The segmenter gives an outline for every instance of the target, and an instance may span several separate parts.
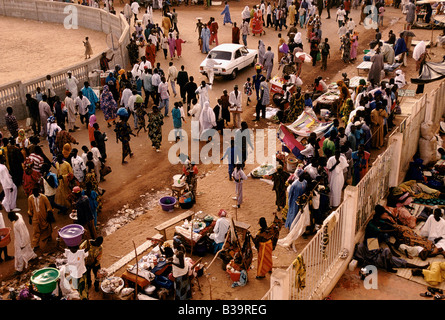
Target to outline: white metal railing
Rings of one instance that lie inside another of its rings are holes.
[[[115,35],[119,39],[117,50],[110,49],[106,51],[109,57],[113,52],[114,56],[112,63],[119,64],[123,67],[127,66],[129,60],[127,46],[130,39],[130,27],[122,14],[115,15],[107,13],[105,10],[69,3],[32,0],[0,0],[0,15],[57,23],[62,23],[67,14],[63,12],[66,5],[75,5],[78,11],[78,26]],[[4,111],[8,106],[14,107],[14,113],[18,119],[23,119],[28,116],[25,104],[27,92],[34,95],[37,87],[43,88],[46,78],[46,74],[37,78],[23,82],[19,80],[0,86],[0,112]],[[89,76],[91,72],[100,68],[100,60],[101,52],[90,59],[49,73],[56,94],[63,96],[65,91],[65,80],[67,71],[71,70],[80,83],[90,80]],[[0,125],[4,125],[4,118],[0,116]]]
[[[364,228],[372,214],[375,204],[379,202],[383,198],[384,198],[389,188],[389,178],[391,167],[391,159],[393,155],[394,145],[390,144],[384,152],[378,156],[378,158],[373,162],[371,167],[366,174],[357,185],[358,193],[358,201],[357,210],[358,208],[355,232],[358,233],[360,229]]]

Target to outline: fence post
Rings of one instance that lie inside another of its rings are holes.
[[[356,241],[355,240],[355,235],[357,215],[358,203],[358,187],[348,185],[344,191],[344,199],[343,201],[347,203],[344,207],[344,215],[343,219],[344,223],[343,230],[344,230],[342,243],[344,248],[348,250],[349,254],[349,258],[352,256]]]
[[[389,187],[394,187],[398,185],[400,179],[399,177],[401,169],[402,150],[403,144],[403,133],[398,132],[398,133],[393,134],[388,142],[388,146],[391,146],[393,149],[393,153],[391,159],[391,169],[389,175]]]
[[[288,271],[281,269],[274,269],[273,273],[271,274],[270,281],[270,287],[272,288],[271,293],[271,300],[288,300],[291,298],[289,297],[290,287]]]

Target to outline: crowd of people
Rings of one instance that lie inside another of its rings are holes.
[[[106,191],[99,186],[107,172],[106,134],[101,130],[96,117],[97,107],[101,110],[108,127],[114,127],[116,141],[122,144],[122,165],[134,155],[129,142],[144,129],[156,153],[161,151],[162,125],[171,116],[177,142],[183,138],[181,130],[188,117],[199,126],[198,140],[208,129],[222,130],[230,125],[241,133],[248,128],[246,121],[242,121],[243,95],[247,96],[247,104],[256,103],[256,122],[265,118],[265,108],[271,103],[270,84],[274,63],[283,68],[284,87],[277,116],[280,123],[293,123],[304,110],[315,115],[313,101],[329,89],[321,77],[316,77],[311,90],[302,93],[301,68],[303,62],[295,56],[308,46],[313,67],[321,60],[321,69],[326,70],[331,51],[329,39],[322,37],[322,11],[326,8],[330,19],[330,9],[335,5],[329,0],[324,7],[322,1],[301,0],[273,3],[262,0],[259,5],[245,7],[241,14],[241,25],[237,25],[226,1],[222,12],[223,24],[231,24],[232,42],[247,45],[248,35],[258,36],[258,63],[253,74],[240,89],[236,84],[230,92],[225,89],[213,108],[208,97],[213,84],[212,65],[208,68],[208,80],[197,83],[181,60],[184,40],[180,37],[178,12],[167,2],[158,7],[162,13],[161,23],[155,23],[152,6],[140,7],[136,0],[125,4],[122,13],[134,30],[127,48],[131,67],[109,64],[114,59],[103,52],[100,62],[101,70],[107,74],[102,92],[95,91],[88,82],[80,83],[72,72],[66,72],[66,94],[63,99],[56,94],[49,75],[43,88],[37,88],[34,94],[27,94],[26,101],[33,135],[28,137],[19,127],[12,108],[8,108],[5,118],[10,137],[2,136],[0,163],[0,182],[3,188],[2,205],[14,227],[17,244],[15,248],[16,272],[22,272],[41,244],[50,241],[55,209],[60,214],[67,214],[76,209],[78,223],[84,226],[93,247],[100,247],[103,241],[96,231],[98,213],[102,210],[101,198]],[[323,136],[310,135],[299,155],[296,171],[290,174],[284,170],[286,164],[281,161],[271,178],[276,196],[277,211],[282,213],[282,222],[276,217],[269,228],[264,217],[260,221],[260,230],[255,240],[256,249],[267,251],[261,262],[271,257],[282,223],[288,230],[304,204],[311,198],[311,228],[317,230],[329,212],[340,205],[345,184],[357,185],[368,170],[371,150],[384,147],[384,138],[393,126],[392,118],[398,109],[398,89],[406,84],[403,72],[399,71],[387,81],[380,79],[384,62],[392,64],[395,56],[406,53],[403,36],[396,40],[391,30],[388,41],[384,42],[378,28],[375,40],[369,44],[376,51],[367,81],[362,79],[357,87],[350,87],[347,77],[336,82],[340,97],[332,126]],[[356,24],[350,15],[351,9],[361,7],[362,13],[369,2],[343,0],[336,10],[341,57],[345,64],[356,61],[359,35]],[[229,179],[236,181],[236,209],[243,203],[243,182],[247,177],[243,170],[250,139],[245,139],[241,152],[241,164],[235,165],[235,147],[233,143],[223,156],[229,158]],[[218,45],[219,23],[212,16],[208,22],[197,21],[196,29],[200,52],[209,53],[211,45]],[[27,214],[33,230],[32,236],[27,235],[23,216],[16,207],[17,189],[21,185],[28,200]],[[278,46],[274,50],[260,38],[269,28],[277,32]],[[78,141],[70,134],[78,130],[88,133],[90,144],[77,149]],[[377,0],[376,4],[379,14],[378,26],[382,26],[385,9],[384,0]],[[272,266],[265,264],[265,268],[258,271],[258,278],[263,278]],[[43,139],[47,140],[50,154],[45,154],[40,145]],[[168,60],[168,69],[164,71],[158,59]],[[87,59],[92,53],[87,38],[85,43]],[[104,6],[114,12],[112,1],[105,1]],[[97,1],[82,1],[84,5],[98,6]],[[75,248],[66,254],[75,256],[80,248]],[[12,259],[3,247],[4,260]],[[75,126],[78,119],[84,128]],[[0,228],[5,223],[0,215]]]

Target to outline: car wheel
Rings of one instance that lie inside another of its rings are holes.
[[[237,69],[234,69],[231,74],[230,77],[232,80],[236,79],[237,75]]]
[[[257,56],[255,56],[251,64],[252,68],[253,67],[256,65],[257,61]]]

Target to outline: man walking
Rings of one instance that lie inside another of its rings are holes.
[[[264,56],[264,67],[265,67],[267,71],[266,80],[270,80],[271,78],[271,74],[273,69],[274,53],[273,54],[272,49],[269,45]]]

